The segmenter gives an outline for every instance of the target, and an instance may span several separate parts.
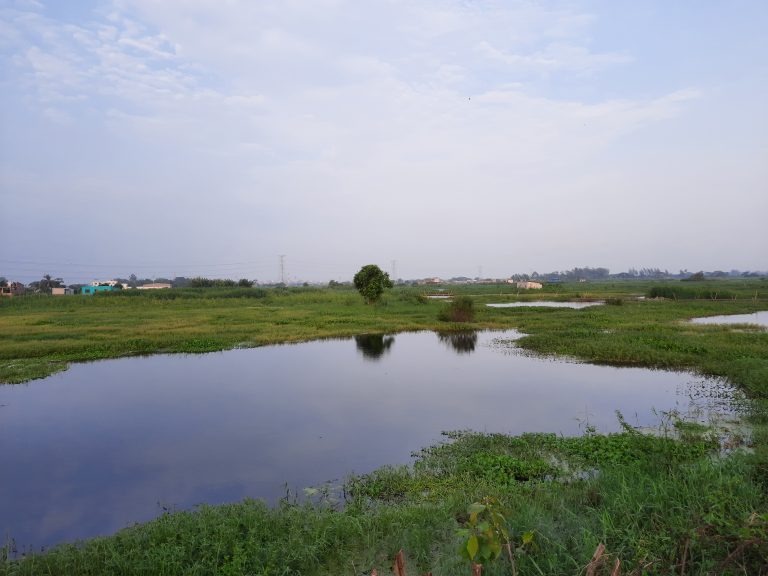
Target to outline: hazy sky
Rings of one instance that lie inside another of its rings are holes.
[[[281,253],[290,280],[349,279],[362,264],[376,263],[388,270],[395,259],[399,277],[495,275],[585,266],[707,269],[768,269],[768,2],[763,0],[551,1],[275,0],[0,0],[0,275],[29,282],[47,272],[71,282],[124,276],[196,275],[277,280]]]

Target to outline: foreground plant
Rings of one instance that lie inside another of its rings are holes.
[[[507,520],[497,499],[490,497],[486,497],[480,502],[474,502],[467,509],[468,518],[463,527],[456,532],[462,539],[459,551],[460,555],[472,565],[472,574],[480,574],[483,566],[494,561],[506,550],[511,567],[513,575],[517,574],[515,559],[515,554],[524,553],[525,549],[533,543],[534,535],[533,531],[527,531],[522,534],[520,545],[513,550],[513,544],[507,528]]]

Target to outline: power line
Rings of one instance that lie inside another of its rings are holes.
[[[195,268],[209,268],[250,265],[265,265],[265,261],[250,261],[219,263],[199,264],[180,264],[176,263],[158,264],[116,263],[109,264],[95,263],[55,262],[50,261],[10,260],[0,259],[0,264],[15,264],[41,266],[65,266],[74,267],[97,268],[106,267],[113,268],[117,267],[128,268],[167,268],[172,267]]]

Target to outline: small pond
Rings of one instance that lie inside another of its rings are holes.
[[[496,303],[485,304],[486,306],[496,308],[530,307],[542,307],[579,309],[604,304],[603,301],[580,302],[572,301],[526,301],[522,302]]]
[[[755,313],[745,314],[740,314],[713,316],[709,317],[697,318],[690,320],[694,323],[701,324],[753,324],[768,327],[768,311],[760,311]]]
[[[712,394],[718,383],[683,373],[587,365],[523,355],[509,342],[519,335],[513,332],[442,334],[423,332],[236,350],[200,355],[161,355],[72,365],[68,371],[23,385],[0,386],[0,539],[12,536],[21,550],[110,533],[133,523],[148,520],[168,509],[189,509],[200,503],[225,503],[252,497],[274,502],[287,492],[344,478],[350,472],[365,473],[384,464],[409,463],[411,452],[441,440],[440,431],[460,429],[514,433],[546,431],[579,435],[587,422],[602,431],[618,430],[614,410],[620,410],[631,425],[646,426],[659,423],[655,410],[727,409],[730,390],[719,387],[725,405]]]

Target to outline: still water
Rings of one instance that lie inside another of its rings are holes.
[[[0,538],[13,537],[20,548],[36,548],[70,540],[108,534],[133,523],[150,519],[167,509],[186,509],[200,503],[224,503],[251,497],[273,502],[285,494],[286,484],[292,491],[343,478],[351,472],[365,473],[383,464],[409,463],[410,452],[440,440],[442,430],[468,429],[499,432],[550,431],[569,435],[581,433],[586,422],[605,432],[618,429],[614,411],[619,409],[631,424],[643,426],[659,423],[653,409],[687,411],[704,400],[691,398],[717,384],[689,374],[593,366],[524,356],[513,349],[514,332],[489,332],[446,335],[424,332],[237,350],[201,355],[162,355],[73,365],[68,371],[24,385],[0,387]]]
[[[692,320],[693,323],[702,324],[753,324],[768,327],[768,311],[758,311],[758,312],[747,314],[742,314],[724,315],[708,317],[698,318]]]
[[[593,306],[605,304],[603,301],[580,302],[568,301],[521,301],[519,302],[497,303],[490,303],[485,305],[489,307],[500,308],[523,307],[539,307],[562,308],[580,309]]]

